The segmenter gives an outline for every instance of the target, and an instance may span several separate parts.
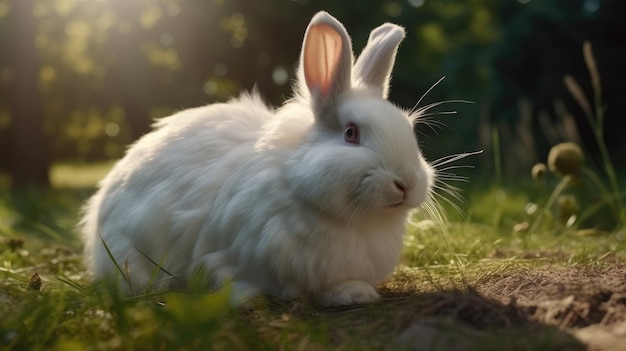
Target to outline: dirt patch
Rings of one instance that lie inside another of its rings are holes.
[[[420,294],[410,293],[412,287],[401,289],[392,285],[382,289],[383,295],[390,301],[405,299],[395,314],[400,342],[412,349],[423,349],[423,340],[438,340],[439,344],[429,344],[432,349],[491,349],[486,342],[493,339],[494,330],[504,338],[499,340],[514,349],[537,349],[537,339],[545,338],[545,343],[538,341],[542,349],[559,350],[626,350],[626,264],[615,264],[605,267],[572,266],[542,266],[514,267],[497,272],[488,272],[469,282],[465,279],[463,287],[441,288]],[[452,333],[447,321],[442,328],[440,318],[437,323],[427,322],[431,317],[443,317],[448,321],[461,322],[464,331]]]
[[[626,264],[616,264],[606,267],[547,267],[535,268],[506,275],[486,277],[476,283],[476,289],[481,295],[509,305],[513,305],[530,320],[557,327],[571,332],[588,345],[591,350],[614,350],[626,349]]]
[[[484,296],[489,297],[508,304],[512,303],[525,310],[532,319],[545,323],[567,328],[576,328],[585,327],[596,324],[609,325],[626,322],[626,265],[614,265],[609,267],[598,268],[582,267],[545,267],[517,272],[508,276],[493,276],[484,278],[476,283],[476,289]]]
[[[363,349],[463,350],[626,350],[626,264],[618,263],[602,267],[523,264],[515,263],[509,265],[494,261],[480,266],[478,271],[458,271],[443,267],[437,272],[407,267],[397,273],[391,281],[378,288],[383,298],[379,303],[321,310],[302,302],[273,298],[269,298],[270,308],[255,311],[250,317],[250,322],[277,335],[288,330],[296,335],[300,329],[291,323],[300,320],[307,326],[327,335],[328,339],[335,348],[361,341]]]

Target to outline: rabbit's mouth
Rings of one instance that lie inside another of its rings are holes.
[[[404,199],[401,200],[397,202],[392,203],[386,206],[386,207],[391,208],[397,208],[402,207],[406,205]]]
[[[404,194],[389,194],[386,199],[382,205],[382,207],[392,209],[403,207],[407,205],[406,198]]]

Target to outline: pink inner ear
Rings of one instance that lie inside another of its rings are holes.
[[[312,26],[309,30],[304,47],[304,51],[303,64],[305,80],[310,91],[319,90],[323,96],[327,96],[330,92],[331,88],[336,77],[336,73],[340,58],[342,46],[342,39],[340,34],[333,28],[325,24],[318,24]]]

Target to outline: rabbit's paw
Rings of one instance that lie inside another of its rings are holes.
[[[344,281],[332,286],[328,289],[320,294],[319,299],[319,303],[323,306],[342,306],[356,304],[362,304],[377,301],[380,297],[372,285],[363,281],[355,280],[351,280],[347,281]]]
[[[231,307],[236,307],[244,309],[252,309],[254,304],[251,303],[251,300],[258,296],[262,295],[261,290],[254,286],[248,283],[240,281],[234,281],[232,284],[232,289],[229,301]]]

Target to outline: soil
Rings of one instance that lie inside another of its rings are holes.
[[[626,350],[626,264],[617,264],[606,267],[545,267],[519,272],[506,276],[492,276],[476,283],[476,289],[481,295],[511,306],[519,313],[529,320],[556,327],[569,332],[587,345],[587,350]]]
[[[411,293],[412,287],[403,288],[392,284],[382,288],[383,295],[387,301],[398,301],[399,308],[395,311],[396,343],[409,349],[422,350],[526,349],[575,350],[626,350],[626,264],[618,263],[608,266],[599,267],[579,266],[536,266],[503,270],[499,273],[488,273],[467,284],[462,288],[443,288],[419,294]],[[494,345],[494,332],[501,336],[495,339],[499,345]]]

